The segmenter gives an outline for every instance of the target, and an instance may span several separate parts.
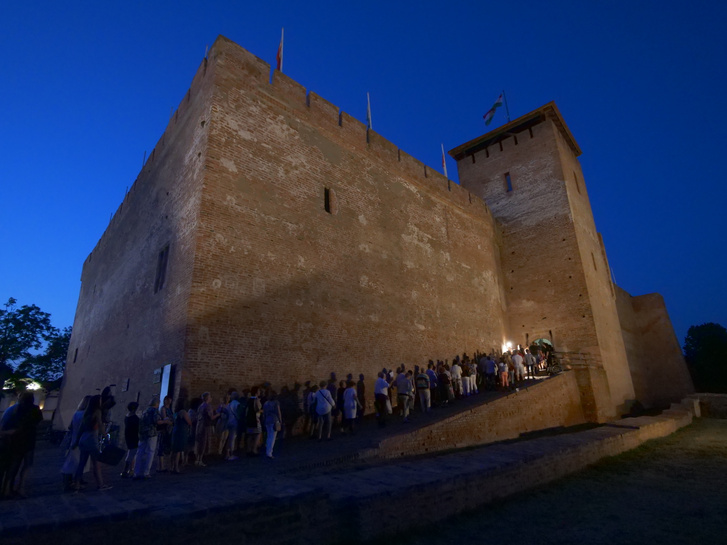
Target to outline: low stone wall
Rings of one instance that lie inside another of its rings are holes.
[[[347,515],[348,535],[355,541],[365,541],[386,535],[404,532],[417,523],[417,517],[411,518],[402,513],[401,506],[406,504],[406,513],[427,513],[427,522],[432,523],[555,480],[580,470],[606,457],[613,456],[634,448],[648,440],[669,435],[692,422],[693,414],[683,407],[657,417],[630,418],[584,432],[510,444],[502,444],[441,459],[438,472],[431,468],[421,468],[410,476],[411,486],[381,487],[377,492],[361,496],[334,498]],[[432,498],[437,498],[437,510],[431,510]]]
[[[23,525],[17,515],[0,517],[0,535],[4,544],[11,545],[51,541],[59,535],[83,529],[83,538],[88,541],[102,540],[110,545],[119,545],[129,540],[123,526],[131,523],[137,535],[145,535],[148,541],[221,541],[232,536],[242,545],[278,543],[297,544],[361,543],[374,539],[406,532],[422,522],[421,514],[426,513],[426,522],[430,524],[553,481],[578,471],[604,458],[625,452],[651,439],[666,436],[691,423],[700,408],[695,399],[687,399],[659,415],[624,419],[585,431],[493,445],[433,456],[293,477],[277,476],[257,488],[259,476],[233,483],[220,483],[219,493],[202,499],[202,504],[193,503],[191,498],[166,498],[154,503],[167,507],[152,509],[137,500],[118,501],[111,495],[74,498],[67,496],[57,507],[67,507],[63,514],[49,509],[41,526]],[[543,399],[566,386],[571,379],[566,374],[531,390]],[[80,500],[93,502],[95,514],[87,516],[90,506]],[[511,406],[511,399],[502,399],[503,407]],[[43,498],[31,498],[25,502],[43,502]]]
[[[701,408],[702,416],[709,418],[727,418],[727,394],[701,393],[697,393],[690,396],[690,398],[698,400]]]
[[[521,434],[549,428],[573,426],[586,422],[581,405],[575,373],[568,371],[543,381],[526,389],[522,389],[496,401],[481,405],[407,434],[384,439],[379,444],[375,455],[385,458],[417,455],[490,443],[516,438]]]

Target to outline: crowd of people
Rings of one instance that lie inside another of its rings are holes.
[[[209,392],[191,399],[182,391],[175,404],[171,396],[153,398],[141,413],[137,402],[128,403],[124,420],[123,446],[127,447],[121,477],[139,480],[151,479],[154,466],[156,472],[181,474],[186,466],[205,467],[208,455],[216,455],[228,461],[238,460],[238,455],[273,457],[278,435],[291,435],[295,430],[317,441],[331,440],[334,428],[342,434],[354,434],[367,408],[373,406],[379,426],[384,427],[396,410],[404,423],[409,422],[412,409],[427,414],[435,407],[445,407],[460,399],[488,390],[511,390],[546,367],[548,354],[519,349],[501,354],[458,355],[451,362],[430,360],[426,366],[408,369],[404,363],[394,370],[381,369],[375,381],[373,400],[367,398],[365,377],[361,373],[356,381],[351,374],[339,381],[334,373],[317,384],[312,381],[276,392],[268,383],[239,392],[232,387],[217,404]],[[65,491],[79,491],[85,488],[84,474],[91,469],[98,490],[112,488],[104,481],[102,469],[103,446],[117,443],[108,431],[116,427],[111,421],[111,410],[116,404],[109,387],[101,395],[85,396],[78,405],[64,440],[65,458],[61,471]],[[35,439],[35,427],[43,418],[30,393],[26,391],[16,405],[5,411],[0,426],[0,465],[3,495],[11,495],[20,489],[25,471],[31,466]]]

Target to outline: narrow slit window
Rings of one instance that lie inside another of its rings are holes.
[[[506,184],[506,191],[510,193],[513,189],[511,177],[509,172],[506,172],[504,176]]]
[[[594,270],[598,271],[597,270],[597,265],[595,259],[595,257],[593,253],[591,253],[593,264],[594,266]]]
[[[581,193],[578,177],[575,171],[573,171],[574,178],[577,190],[579,194]]]
[[[328,188],[324,188],[324,208],[327,213],[332,213],[331,208],[331,198],[330,189]]]
[[[158,292],[164,287],[168,260],[169,250],[169,244],[160,251],[158,255],[157,268],[154,287],[154,293]]]
[[[74,354],[73,363],[76,363],[78,354],[78,348],[76,348]]]

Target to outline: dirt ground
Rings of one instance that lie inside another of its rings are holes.
[[[621,544],[727,544],[727,420],[703,419],[667,438],[651,441],[636,449],[605,461],[553,484],[512,497],[496,505],[491,505],[393,540],[399,545],[485,543],[509,545],[542,544],[616,545]],[[426,513],[411,513],[416,516],[426,520]],[[391,538],[376,543],[392,543]]]

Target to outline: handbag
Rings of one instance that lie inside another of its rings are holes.
[[[281,431],[282,427],[281,422],[277,421],[274,424],[274,431],[278,431],[277,432]]]
[[[100,453],[98,457],[98,461],[107,465],[115,466],[121,461],[124,456],[126,452],[123,448],[117,446],[111,445],[107,445]]]
[[[66,451],[71,449],[72,433],[71,429],[67,430],[60,444],[60,448],[62,451]]]

